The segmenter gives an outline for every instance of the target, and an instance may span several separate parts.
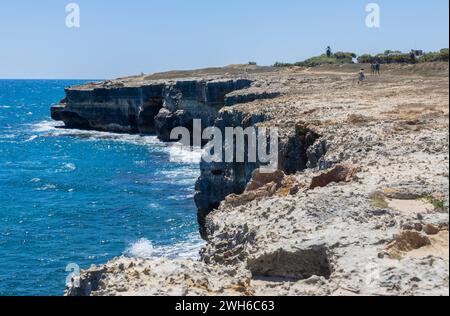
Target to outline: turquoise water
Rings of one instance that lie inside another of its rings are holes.
[[[164,145],[151,136],[123,135],[95,132],[71,131],[58,128],[58,124],[51,121],[49,115],[49,107],[64,97],[64,87],[83,81],[0,80],[0,295],[62,295],[67,275],[66,266],[74,263],[85,269],[92,264],[104,263],[115,256],[123,255],[146,257],[196,257],[201,243],[197,233],[196,212],[193,200],[194,184],[199,172],[195,159],[184,159],[184,152],[175,147]]]

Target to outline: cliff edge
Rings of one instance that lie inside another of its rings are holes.
[[[104,265],[83,271],[80,277],[80,288],[69,284],[66,295],[449,295],[448,276],[449,144],[448,105],[449,101],[448,62],[417,65],[388,65],[381,77],[371,76],[362,86],[356,83],[357,66],[255,70],[239,77],[231,77],[172,80],[170,84],[161,79],[143,84],[131,79],[123,87],[111,88],[108,93],[133,89],[144,89],[131,98],[123,94],[113,103],[118,112],[105,111],[96,98],[90,86],[68,89],[68,98],[53,110],[55,119],[62,119],[71,128],[71,113],[77,113],[87,128],[119,127],[117,131],[154,132],[164,138],[160,126],[173,126],[171,115],[186,118],[178,120],[188,125],[192,118],[203,115],[204,111],[191,111],[199,106],[208,107],[208,123],[220,129],[226,126],[269,126],[279,128],[279,170],[271,174],[260,174],[257,163],[201,163],[201,175],[195,186],[201,232],[208,244],[201,250],[201,261],[159,259],[117,258]],[[148,96],[154,96],[159,104],[148,118],[157,112],[152,127],[139,130],[140,115],[129,121],[137,124],[122,124],[131,110],[133,115],[146,112]],[[70,94],[78,95],[86,89],[93,99],[71,99]],[[210,95],[218,86],[226,88]],[[79,118],[75,116],[74,125],[79,127]],[[106,120],[97,125],[99,116]],[[109,121],[122,116],[123,121]]]

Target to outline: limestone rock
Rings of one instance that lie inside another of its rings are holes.
[[[440,231],[439,227],[437,227],[431,224],[428,224],[423,227],[424,232],[428,235],[437,235]]]
[[[227,96],[249,93],[254,87],[269,91],[283,91],[276,99],[260,99],[217,109],[214,125],[219,129],[240,126],[244,128],[252,126],[277,127],[279,131],[279,169],[286,175],[280,188],[275,180],[262,181],[254,191],[245,192],[259,163],[200,163],[201,175],[196,184],[196,201],[201,232],[207,242],[201,251],[201,261],[157,259],[151,260],[119,258],[105,265],[82,272],[80,292],[69,290],[67,294],[114,295],[297,295],[395,295],[413,296],[448,295],[448,201],[449,197],[448,114],[448,64],[434,63],[408,66],[408,75],[394,64],[375,82],[368,82],[363,89],[354,84],[354,66],[322,69],[269,69],[247,74],[253,85]],[[173,78],[163,84],[160,105],[166,118],[188,121],[186,111],[196,118],[197,100],[191,100],[195,89],[175,84],[181,80]],[[91,104],[92,89],[119,90],[123,93],[143,83],[132,85],[130,78],[124,85],[109,83],[105,86],[77,88],[53,114],[80,103]],[[409,207],[399,210],[389,206],[389,199],[413,200],[432,195],[444,208],[415,211]],[[82,124],[84,117],[94,121],[106,120],[110,114],[100,118],[89,117],[90,113],[70,112],[84,115],[72,118]],[[126,114],[135,113],[127,104],[135,99],[124,95],[120,102]],[[429,223],[440,230],[439,235],[426,235],[421,228]],[[120,112],[110,115],[119,123],[123,116]],[[164,89],[168,85],[176,87],[170,91]],[[77,90],[91,90],[77,95]]]
[[[325,187],[331,183],[348,182],[353,181],[356,177],[357,172],[357,168],[353,166],[347,165],[343,165],[339,164],[334,167],[329,171],[321,174],[313,178],[309,187],[309,189],[314,189],[318,187]]]
[[[247,186],[245,191],[247,192],[254,191],[270,183],[275,183],[278,187],[279,188],[280,187],[285,176],[284,172],[280,170],[272,171],[263,171],[259,169],[258,169],[253,172],[252,178],[250,182]]]

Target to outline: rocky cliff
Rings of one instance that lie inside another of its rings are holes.
[[[63,121],[67,128],[89,129],[114,132],[156,134],[162,141],[171,142],[170,134],[174,128],[184,127],[193,132],[193,119],[201,119],[202,128],[215,126],[225,132],[225,127],[250,127],[268,119],[263,115],[245,116],[238,111],[221,111],[222,108],[235,104],[260,99],[270,99],[282,94],[274,89],[268,92],[260,87],[252,87],[253,81],[249,79],[209,77],[205,78],[187,78],[172,80],[145,80],[141,81],[117,80],[66,88],[66,98],[51,108],[51,115],[54,120]],[[209,164],[201,163],[201,176],[197,185],[196,201],[201,235],[206,239],[204,223],[205,216],[220,204],[225,197],[232,193],[242,193],[253,172],[260,164],[256,163],[237,163]],[[305,148],[292,139],[283,145],[281,154],[284,158],[282,169],[292,172],[302,169],[306,163],[305,153],[299,154]]]
[[[186,127],[192,129],[192,119],[201,119],[205,127],[212,126],[218,112],[225,104],[225,98],[227,94],[237,90],[250,87],[252,81],[244,79],[214,79],[182,79],[175,81],[152,81],[130,82],[117,80],[66,88],[66,97],[60,103],[51,109],[52,118],[59,121],[63,121],[68,128],[91,129],[102,131],[157,134],[162,141],[170,141],[170,133],[174,127]]]
[[[156,132],[154,118],[163,106],[163,94],[164,84],[159,83],[138,85],[134,86],[127,86],[121,83],[116,83],[107,82],[100,84],[92,84],[84,86],[66,88],[66,97],[61,101],[59,105],[52,107],[51,112],[53,120],[63,121],[68,128],[91,129],[105,131],[135,133],[141,132],[148,133],[152,133]]]
[[[289,175],[310,168],[315,168],[327,151],[326,141],[320,139],[320,135],[309,129],[301,122],[291,127],[274,125],[270,115],[263,113],[249,113],[237,107],[227,107],[221,110],[215,122],[214,126],[222,131],[222,136],[226,134],[225,129],[241,127],[245,130],[249,127],[267,127],[278,128],[282,132],[278,140],[278,169]],[[245,148],[244,162],[228,162],[212,163],[202,161],[200,165],[201,175],[196,184],[196,192],[195,199],[198,209],[198,218],[201,234],[204,239],[208,238],[205,229],[205,218],[212,210],[216,209],[225,198],[231,194],[242,194],[252,177],[254,171],[263,165],[258,161],[248,161],[248,142]]]
[[[170,134],[173,129],[177,127],[187,127],[191,132],[193,128],[192,123],[194,119],[201,119],[203,128],[213,126],[216,118],[220,109],[225,106],[225,99],[226,95],[234,91],[250,87],[252,81],[244,79],[229,80],[223,79],[221,80],[183,80],[167,84],[164,89],[163,94],[163,108],[155,118],[156,132],[161,140],[166,141],[170,141]]]
[[[214,125],[221,129],[228,126],[256,126],[279,127],[279,170],[266,174],[259,172],[260,163],[202,163],[196,197],[203,237],[208,241],[201,251],[201,261],[159,259],[117,258],[104,265],[83,271],[80,277],[81,287],[68,286],[66,295],[449,295],[448,213],[449,201],[448,63],[410,66],[388,65],[382,78],[369,78],[363,87],[354,84],[358,66],[309,70],[298,68],[276,70],[249,75],[253,86],[226,95],[225,99],[246,101],[217,109]],[[281,92],[279,96],[264,99],[264,90]],[[256,90],[259,98],[252,97]]]

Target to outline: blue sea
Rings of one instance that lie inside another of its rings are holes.
[[[159,257],[169,257],[196,258],[202,242],[199,237],[194,200],[194,184],[199,174],[197,156],[174,145],[163,144],[152,136],[126,135],[61,129],[61,123],[51,121],[49,113],[50,107],[64,97],[64,88],[85,81],[41,80],[0,80],[0,295],[63,295],[69,268],[77,265],[83,269],[93,264],[100,264],[120,255],[150,258]]]

